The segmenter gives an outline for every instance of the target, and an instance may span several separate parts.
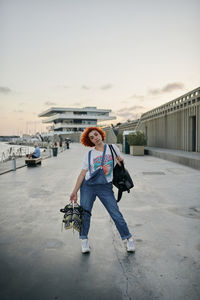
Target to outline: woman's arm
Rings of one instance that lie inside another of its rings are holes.
[[[115,158],[117,162],[118,165],[121,166],[121,162],[120,164],[121,160],[124,164],[124,160],[121,156],[121,153],[118,147],[114,144],[112,144],[113,147],[116,152],[117,156],[115,156]]]
[[[118,165],[121,166],[121,163],[119,162],[123,161],[124,163],[124,159],[122,158],[118,155],[117,157],[116,155],[116,160]]]
[[[81,171],[77,179],[75,186],[71,195],[70,196],[70,201],[76,203],[77,201],[77,193],[80,188],[81,185],[84,179],[87,172],[87,170],[83,170],[85,169],[81,170]]]

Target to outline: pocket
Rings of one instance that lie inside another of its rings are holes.
[[[102,169],[100,169],[96,170],[96,171],[92,173],[91,177],[86,181],[88,185],[104,184],[108,183],[107,182],[105,175]]]

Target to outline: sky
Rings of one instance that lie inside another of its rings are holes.
[[[176,98],[200,86],[200,61],[199,57],[200,49],[200,20],[199,16],[200,6],[199,0],[59,0],[0,0],[0,135],[21,135],[25,133],[32,134],[37,131],[45,131],[46,124],[42,124],[42,118],[37,117],[39,113],[51,107],[78,107],[93,106],[112,110],[111,114],[117,117],[112,123],[123,122],[139,118],[141,114]]]

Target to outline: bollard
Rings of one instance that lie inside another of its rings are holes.
[[[16,160],[14,156],[12,159],[12,163],[13,171],[16,171]]]
[[[49,148],[49,157],[53,156],[52,155],[52,150],[53,149]]]

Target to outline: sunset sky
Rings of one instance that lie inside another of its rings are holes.
[[[138,118],[142,113],[171,100],[200,86],[200,20],[199,16],[200,6],[200,0],[52,0],[0,0],[0,135],[9,135],[27,133],[44,130],[46,125],[42,124],[38,114],[51,107],[73,107],[96,106],[102,108],[112,109],[111,115],[115,115],[118,119],[111,123]]]

